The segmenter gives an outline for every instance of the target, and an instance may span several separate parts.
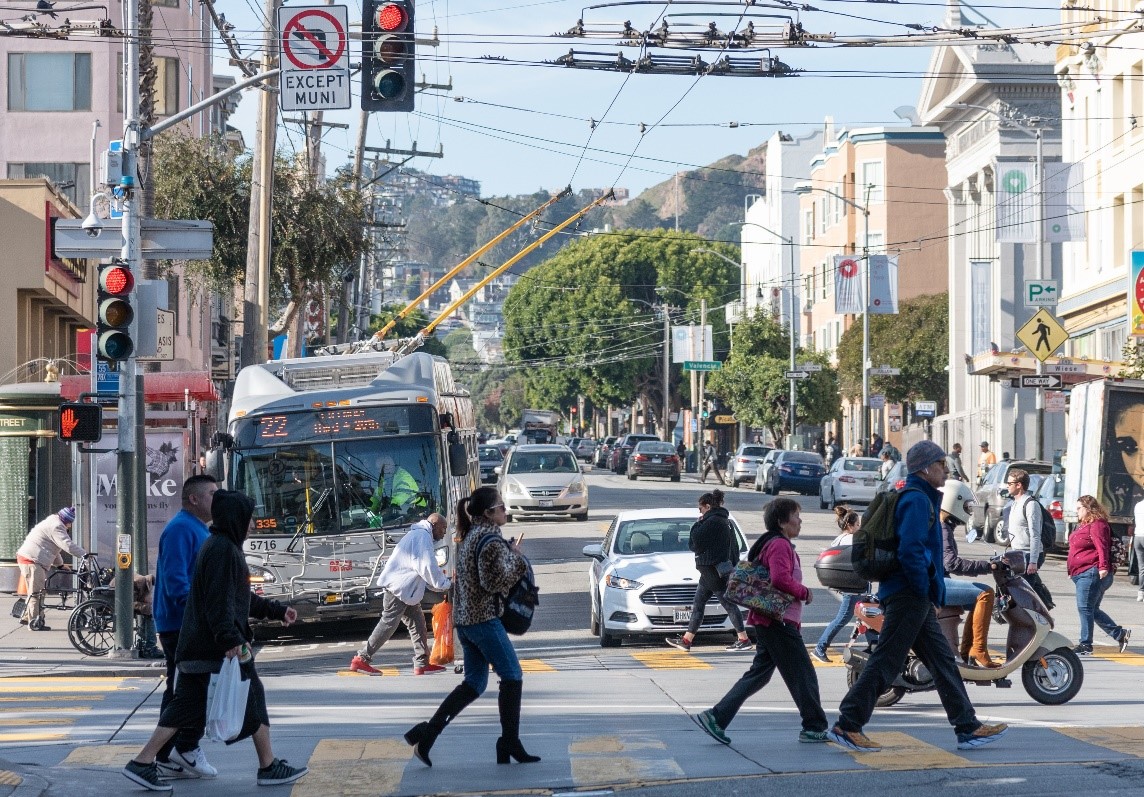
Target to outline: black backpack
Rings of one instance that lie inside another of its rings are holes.
[[[1049,510],[1039,503],[1036,498],[1030,497],[1028,504],[1033,504],[1041,511],[1042,521],[1040,536],[1043,551],[1046,553],[1052,550],[1056,544],[1056,530],[1055,521]]]
[[[902,495],[911,490],[924,494],[916,488],[906,488],[899,491],[889,491],[876,494],[863,516],[860,528],[854,533],[851,552],[853,568],[856,574],[868,581],[882,581],[902,569],[897,555],[899,539],[895,518],[896,507]],[[930,504],[930,526],[934,520],[933,508]]]
[[[506,632],[516,635],[522,635],[527,632],[532,622],[536,607],[539,603],[539,590],[535,583],[535,577],[531,564],[525,559],[527,567],[524,575],[511,587],[506,595],[498,595],[498,602],[500,610],[500,618]],[[488,534],[478,541],[475,557],[479,562],[481,551],[488,542],[498,539],[507,546],[507,542],[493,534]]]

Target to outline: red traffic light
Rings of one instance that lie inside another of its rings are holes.
[[[380,32],[387,33],[404,31],[409,21],[408,13],[403,5],[392,3],[388,3],[379,7],[376,14],[377,28]]]
[[[56,427],[58,439],[65,442],[98,442],[102,436],[102,408],[99,404],[78,402],[65,402],[60,405],[58,414]]]
[[[122,265],[112,265],[102,270],[99,276],[101,289],[114,296],[122,296],[132,291],[134,287],[134,278],[129,268]]]

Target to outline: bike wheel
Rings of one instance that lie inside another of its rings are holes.
[[[72,645],[82,653],[92,656],[103,656],[108,654],[114,645],[115,638],[114,619],[114,606],[109,602],[99,599],[90,599],[80,604],[72,611],[68,621],[68,637]]]

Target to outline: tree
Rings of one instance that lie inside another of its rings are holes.
[[[469,362],[475,362],[479,359],[473,345],[473,335],[470,329],[461,327],[450,332],[444,337],[443,344],[446,351],[446,356],[452,363]]]
[[[417,308],[404,318],[396,322],[395,326],[388,334],[386,340],[405,338],[412,338],[428,325],[429,320],[425,312]],[[371,315],[366,337],[372,336],[399,313],[405,306],[404,304],[382,305],[378,314]],[[431,335],[423,341],[420,351],[433,355],[445,357],[447,353],[446,347],[440,339]]]
[[[900,301],[898,315],[870,315],[870,356],[874,366],[887,365],[901,369],[900,376],[870,376],[870,392],[885,394],[887,402],[895,403],[918,400],[938,401],[939,407],[947,406],[948,391],[949,341],[948,322],[948,293],[915,297]],[[841,394],[850,400],[861,396],[862,372],[862,327],[857,319],[842,336],[837,349]]]

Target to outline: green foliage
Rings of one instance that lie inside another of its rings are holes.
[[[443,340],[447,358],[453,363],[468,362],[476,362],[479,358],[473,346],[473,334],[468,328],[460,327],[448,333]]]
[[[470,391],[477,418],[478,428],[502,433],[508,429],[520,425],[523,411],[528,405],[525,401],[525,382],[522,373],[507,368],[494,366],[478,370],[457,370],[456,375],[458,382]]]
[[[937,401],[940,407],[946,406],[948,395],[949,344],[948,340],[948,293],[917,297],[899,302],[899,315],[870,315],[870,357],[874,366],[887,365],[901,369],[901,375],[889,377],[870,376],[870,392],[885,394],[887,402],[896,403],[919,400]],[[841,391],[846,398],[851,399],[861,396],[862,325],[858,319],[842,336],[837,351]]]
[[[1144,379],[1144,346],[1139,345],[1136,339],[1129,337],[1122,348],[1121,356],[1122,364],[1118,376],[1127,379]]]
[[[414,336],[428,325],[429,319],[424,310],[416,309],[395,324],[394,328],[387,334],[386,339],[410,338]],[[378,331],[404,308],[405,304],[395,304],[391,305],[382,305],[380,313],[371,315],[366,337],[371,336]],[[447,357],[448,352],[442,340],[435,336],[430,336],[423,342],[420,351],[433,355]]]

